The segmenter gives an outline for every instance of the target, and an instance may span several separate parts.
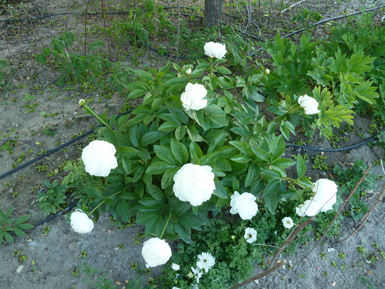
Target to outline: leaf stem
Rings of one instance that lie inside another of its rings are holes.
[[[104,203],[105,203],[105,200],[104,200],[96,206],[88,215],[89,216],[99,207]],[[118,192],[108,197],[109,198],[116,195],[120,193],[121,191]]]
[[[113,132],[114,132],[110,126],[105,122],[90,108],[85,104],[83,104],[84,107],[88,109],[91,113],[92,114],[101,122],[109,129]]]
[[[170,213],[164,228],[163,229],[162,233],[160,237],[161,240],[162,238],[164,233],[169,221],[171,217],[171,211],[170,209]]]

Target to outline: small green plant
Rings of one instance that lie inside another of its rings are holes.
[[[342,258],[340,259],[345,259],[346,255],[344,253],[340,252],[339,251],[338,257]]]
[[[79,275],[79,270],[77,269],[73,270],[75,271],[71,271],[71,274],[76,277],[77,276]]]
[[[87,251],[86,250],[82,250],[81,255],[80,253],[79,258],[81,258],[85,259],[87,256]]]
[[[133,263],[131,263],[131,270],[133,270],[133,271],[137,269],[138,267],[137,262]]]
[[[313,158],[314,164],[311,166],[315,169],[318,169],[327,171],[328,169],[328,167],[325,161],[327,158],[327,156],[323,156],[322,154],[319,154],[314,157]]]
[[[134,241],[133,245],[138,244],[140,244],[140,239],[145,237],[145,235],[140,233],[136,234],[137,238],[135,238],[131,239]]]
[[[50,227],[46,226],[45,225],[43,229],[42,230],[42,234],[43,232],[42,236],[44,236],[48,235],[49,230],[50,232]]]
[[[365,254],[366,249],[364,248],[362,244],[360,245],[356,248],[356,251],[360,252],[358,253],[364,256]]]
[[[343,271],[347,268],[349,267],[345,264],[343,263],[342,262],[340,269],[341,267],[342,272]]]
[[[9,243],[13,243],[14,242],[13,238],[9,232],[14,231],[16,235],[23,237],[27,237],[27,236],[23,230],[30,229],[35,227],[31,224],[25,222],[30,218],[30,215],[26,215],[21,217],[17,219],[11,217],[12,214],[15,208],[11,207],[9,208],[5,214],[0,208],[0,245],[1,245],[4,239]]]
[[[326,257],[326,254],[327,253],[323,252],[319,255],[324,261]]]
[[[46,181],[44,182],[44,186],[48,188],[47,192],[40,193],[36,195],[36,199],[39,203],[40,201],[39,207],[42,211],[44,215],[50,215],[48,214],[53,213],[55,214],[58,210],[62,210],[61,204],[66,204],[65,198],[66,200],[66,196],[65,194],[67,187],[65,184],[63,184],[59,186],[58,184],[58,180],[56,180],[51,184],[50,182]]]
[[[336,262],[334,261],[332,261],[332,265],[330,265],[334,268],[338,268],[338,266]]]

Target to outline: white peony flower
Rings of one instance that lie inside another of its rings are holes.
[[[227,51],[226,52],[226,47],[225,45],[220,43],[209,42],[204,45],[205,56],[206,55],[212,58],[222,59],[225,55]]]
[[[296,213],[301,217],[305,215],[310,217],[313,216],[317,215],[320,210],[320,208],[317,202],[309,200],[306,200],[303,204],[298,207],[296,207]]]
[[[172,254],[170,246],[163,240],[162,240],[157,237],[148,240],[144,242],[142,250],[142,255],[144,259],[146,262],[146,266],[147,268],[152,267],[154,267],[165,264],[171,257]]]
[[[191,68],[190,68],[186,71],[186,75],[190,75],[192,72]]]
[[[256,202],[255,203],[256,198],[255,196],[251,194],[246,192],[240,195],[239,193],[235,191],[233,196],[231,196],[231,200],[230,205],[232,207],[230,211],[231,214],[235,214],[239,213],[240,217],[244,220],[249,220],[253,217],[255,216],[258,211],[258,206]]]
[[[78,233],[89,233],[93,230],[94,226],[94,224],[92,220],[84,213],[81,210],[77,209],[72,213],[70,217],[70,224],[74,231]]]
[[[172,289],[181,289],[179,288],[174,286]]]
[[[202,166],[189,163],[184,165],[174,176],[174,182],[173,190],[176,197],[185,202],[185,201],[189,202],[193,206],[197,206],[201,205],[205,201],[209,200],[214,190],[215,190],[214,175],[211,171],[212,170],[210,166]]]
[[[209,253],[204,252],[199,255],[198,254],[197,268],[201,269],[203,272],[207,273],[215,264],[215,257],[214,257]]]
[[[321,212],[325,212],[331,209],[337,200],[336,195],[338,188],[335,182],[330,180],[324,179],[318,179],[312,186],[312,190],[315,194],[312,200],[318,203],[319,207],[321,208]]]
[[[196,84],[188,83],[185,88],[185,92],[183,92],[180,98],[182,103],[182,106],[187,110],[199,110],[205,108],[207,105],[207,99],[204,99],[207,94],[207,91],[204,86],[200,84]]]
[[[114,169],[118,166],[116,157],[115,156],[116,149],[111,143],[104,141],[100,140],[96,140],[91,142],[83,149],[81,157],[85,166],[85,171],[91,175],[95,176],[106,177],[110,174],[111,169]]]
[[[257,236],[257,231],[255,229],[251,228],[249,228],[249,227],[245,229],[245,233],[244,237],[249,244],[250,242],[250,244],[254,242],[255,240],[256,242]]]
[[[199,283],[200,276],[201,278],[203,273],[199,268],[194,269],[196,268],[191,267],[192,272],[196,279],[197,279],[197,283]]]
[[[172,266],[171,266],[173,270],[177,271],[180,270],[180,265],[175,263],[172,263]]]
[[[293,227],[294,225],[294,223],[291,217],[286,217],[282,219],[283,225],[285,228],[289,229]]]
[[[304,108],[305,114],[309,115],[318,113],[320,112],[318,109],[318,102],[313,98],[306,95],[299,97],[298,102],[301,107]]]

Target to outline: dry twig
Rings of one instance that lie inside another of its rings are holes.
[[[251,283],[251,282],[264,277],[277,270],[281,267],[286,264],[286,260],[284,259],[281,261],[277,261],[277,264],[271,267],[264,272],[256,276],[252,277],[241,283],[235,285],[230,288],[231,289],[236,289],[246,285],[247,284]]]

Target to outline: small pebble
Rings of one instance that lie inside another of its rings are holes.
[[[23,270],[24,266],[25,265],[20,265],[17,269],[16,271],[18,274]]]

